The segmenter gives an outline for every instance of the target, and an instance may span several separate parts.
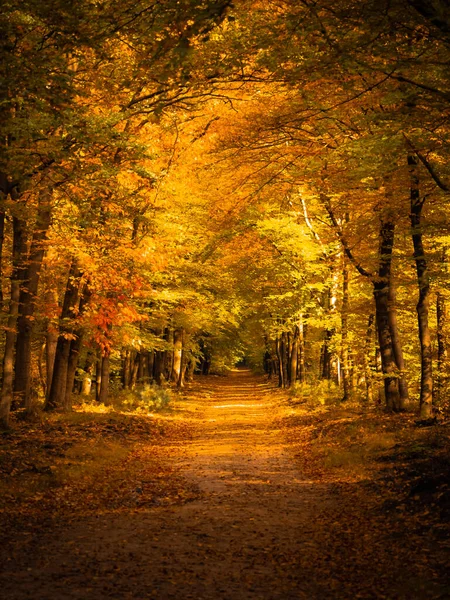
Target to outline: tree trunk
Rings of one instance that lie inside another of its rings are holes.
[[[284,375],[282,353],[282,344],[280,339],[277,334],[275,343],[276,347],[277,364],[278,378],[278,387],[284,387]]]
[[[366,391],[366,400],[370,405],[373,401],[373,390],[371,362],[370,358],[373,345],[373,327],[375,318],[375,314],[370,314],[368,320],[364,352],[364,372]]]
[[[303,384],[305,380],[305,327],[303,319],[303,315],[300,315],[299,323],[298,326],[299,330],[298,351],[298,365],[297,369],[298,375],[298,381]]]
[[[446,388],[446,379],[444,376],[444,368],[447,358],[447,347],[445,331],[445,326],[447,318],[447,310],[444,295],[438,291],[436,301],[437,325],[437,340],[438,346],[437,365],[438,369],[435,389],[436,393],[436,402],[439,406]]]
[[[149,381],[152,381],[153,379],[154,368],[155,352],[151,351],[147,353],[147,369],[148,373]]]
[[[349,303],[349,274],[347,260],[345,256],[343,258],[343,269],[342,273],[343,279],[342,294],[341,323],[341,361],[342,365],[343,401],[349,400],[352,394],[352,386],[349,359],[348,323]]]
[[[195,359],[192,355],[188,362],[186,373],[186,381],[188,382],[192,382],[194,378],[194,374],[196,363]]]
[[[157,385],[162,385],[164,379],[165,351],[155,351],[154,368],[154,379]]]
[[[49,324],[46,335],[46,399],[48,398],[50,391],[53,374],[56,351],[57,344],[58,338],[58,333],[51,324]]]
[[[95,364],[95,398],[97,402],[99,402],[100,396],[101,387],[102,371],[102,356],[100,355],[98,350],[97,352]]]
[[[294,385],[297,379],[298,360],[299,348],[299,329],[296,325],[294,332],[292,340],[290,357],[289,366],[289,384],[290,386]]]
[[[389,287],[389,326],[390,324],[392,343],[394,356],[399,373],[399,390],[401,401],[404,404],[408,399],[408,386],[405,374],[405,364],[398,330],[398,326],[396,306],[396,294],[395,283],[392,276]]]
[[[325,332],[325,338],[323,342],[322,351],[322,361],[321,378],[323,379],[330,380],[331,378],[332,366],[331,368],[332,355],[330,351],[329,345],[332,337],[332,333],[328,328]]]
[[[64,410],[68,411],[72,410],[72,395],[75,379],[82,339],[82,332],[77,332],[74,339],[71,340],[68,359],[64,403]]]
[[[381,221],[380,232],[380,255],[378,277],[373,283],[376,312],[376,318],[384,384],[386,409],[396,412],[403,410],[404,406],[400,397],[397,367],[393,349],[389,316],[389,289],[391,282],[391,269],[395,227],[393,219],[389,218]]]
[[[288,341],[286,332],[283,332],[281,336],[281,355],[282,359],[283,381],[283,387],[289,387],[288,366]]]
[[[52,378],[49,395],[44,407],[46,411],[54,410],[58,408],[64,408],[68,367],[68,363],[70,352],[71,338],[73,335],[73,325],[71,321],[77,314],[79,302],[79,292],[81,272],[75,259],[72,261],[65,292],[60,323],[59,334],[56,349]]]
[[[123,389],[129,389],[130,377],[130,351],[128,350],[122,351],[121,359],[122,357],[121,366],[121,381]]]
[[[81,390],[81,394],[88,397],[91,393],[92,385],[92,375],[94,363],[91,352],[89,352],[84,367],[84,372],[82,380]]]
[[[3,295],[3,287],[2,283],[3,277],[3,248],[4,240],[5,218],[5,213],[2,207],[0,211],[0,309],[2,308],[3,300],[4,300]],[[1,197],[0,200],[4,200],[4,194],[0,193]]]
[[[38,212],[26,269],[24,273],[24,279],[21,284],[17,330],[15,368],[14,393],[21,401],[27,412],[31,409],[30,391],[31,387],[31,363],[32,351],[31,346],[36,298],[39,284],[41,267],[45,251],[45,241],[51,221],[51,193],[47,190],[40,196]]]
[[[182,348],[181,352],[180,371],[179,376],[177,380],[177,387],[180,388],[184,387],[185,380],[185,376],[187,364],[186,343],[186,334],[184,329],[182,329]]]
[[[137,383],[142,384],[144,381],[144,372],[145,374],[144,367],[145,355],[143,351],[139,351],[136,358],[137,364]]]
[[[173,369],[174,352],[168,350],[164,352],[164,376],[166,380],[171,380],[171,376]],[[164,333],[164,339],[167,343],[167,348],[174,347],[174,338],[173,340],[174,332],[170,327],[166,327]]]
[[[73,327],[73,333],[74,337],[71,341],[70,345],[67,370],[64,404],[64,410],[69,411],[72,409],[72,401],[71,401],[79,359],[79,355],[81,347],[84,332],[82,328],[76,325]],[[87,284],[85,284],[82,291],[78,310],[79,315],[83,313],[91,295]]]
[[[13,269],[11,277],[11,291],[4,350],[3,363],[3,372],[2,387],[0,401],[0,425],[6,428],[9,426],[9,418],[13,394],[14,364],[14,351],[15,347],[17,318],[19,310],[20,288],[20,283],[23,272],[21,261],[25,253],[26,245],[26,221],[15,216],[13,218],[13,238],[12,259]]]
[[[419,337],[421,352],[421,377],[420,400],[420,416],[425,419],[431,417],[432,413],[433,393],[432,359],[432,350],[431,337],[428,318],[430,299],[430,291],[428,267],[423,244],[421,222],[421,216],[425,198],[420,199],[418,167],[418,159],[413,155],[408,155],[411,183],[410,193],[411,205],[411,218],[412,234],[419,292],[419,299],[416,307],[418,318]]]
[[[105,350],[102,356],[101,363],[101,376],[100,389],[99,393],[98,398],[99,403],[106,405],[110,404],[108,398],[109,387],[110,371],[110,350]]]
[[[180,377],[181,369],[182,356],[183,346],[183,329],[179,328],[174,330],[173,335],[173,358],[172,362],[171,375],[170,380],[177,383]]]

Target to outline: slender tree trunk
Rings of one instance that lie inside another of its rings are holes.
[[[101,383],[102,377],[102,357],[99,350],[97,352],[95,364],[95,397],[97,402],[101,401],[100,400]]]
[[[411,218],[412,234],[419,292],[419,299],[416,307],[418,318],[419,336],[421,351],[421,377],[420,400],[420,416],[425,419],[432,415],[433,392],[432,357],[432,351],[431,336],[428,318],[430,299],[430,289],[428,268],[423,244],[421,218],[425,198],[420,198],[418,166],[418,159],[413,155],[408,155],[411,183],[410,195],[411,203]]]
[[[39,284],[41,267],[45,251],[45,241],[51,221],[51,193],[47,190],[40,196],[37,219],[23,281],[21,285],[19,304],[19,313],[17,323],[17,333],[16,346],[14,392],[21,401],[27,412],[31,409],[31,365],[32,351],[31,346],[36,298]]]
[[[3,372],[2,387],[0,401],[0,425],[6,428],[9,426],[9,418],[13,396],[14,364],[14,351],[15,347],[17,318],[19,310],[20,288],[20,284],[23,273],[23,269],[21,261],[25,253],[26,245],[26,222],[21,218],[13,216],[13,242],[12,255],[13,271],[11,277],[11,291],[4,350],[3,363]]]
[[[330,350],[330,344],[333,334],[328,328],[325,332],[325,338],[323,342],[322,353],[322,367],[321,378],[327,380],[331,380],[332,367],[331,363],[332,359],[332,354]]]
[[[98,399],[99,403],[106,405],[110,404],[109,403],[108,396],[109,390],[110,368],[110,351],[106,349],[103,353],[101,360],[101,376],[100,389]]]
[[[299,350],[299,329],[296,325],[292,339],[290,358],[289,365],[289,384],[290,386],[294,385],[297,379],[298,358]]]
[[[91,352],[89,352],[84,366],[84,372],[82,380],[81,390],[81,394],[88,397],[91,393],[92,383],[92,378],[94,363]]]
[[[168,350],[164,352],[164,376],[166,380],[171,380],[171,377],[173,369],[174,354],[173,350],[168,352]],[[174,347],[174,333],[171,327],[166,327],[164,333],[164,338],[167,343],[167,347]]]
[[[342,365],[343,401],[349,400],[352,394],[352,386],[349,359],[348,320],[349,306],[349,274],[347,260],[345,256],[343,258],[343,270],[342,274],[343,278],[342,295],[341,324],[341,359]]]
[[[436,301],[437,325],[437,341],[438,345],[437,366],[437,377],[435,389],[436,391],[436,403],[439,405],[442,399],[443,393],[446,389],[444,373],[444,368],[447,358],[447,345],[445,331],[445,326],[447,318],[447,309],[445,299],[443,293],[438,291]]]
[[[366,392],[366,400],[370,405],[373,401],[373,382],[370,356],[373,345],[373,327],[375,319],[375,315],[370,313],[368,320],[364,352],[364,369]]]
[[[150,381],[149,360],[149,351],[145,350],[142,354],[141,356],[142,366],[141,364],[142,374],[142,378],[145,383],[147,383]]]
[[[44,341],[40,346],[38,357],[38,366],[39,380],[44,397],[46,397],[46,386],[45,365],[45,361],[44,359],[45,355],[45,351],[46,345]]]
[[[408,399],[408,386],[405,374],[405,365],[398,327],[396,304],[396,294],[395,283],[392,276],[389,287],[389,326],[390,324],[392,343],[394,356],[399,373],[399,391],[402,404],[404,404]]]
[[[153,381],[154,365],[155,356],[155,352],[154,351],[150,351],[149,353],[148,351],[147,361],[147,365],[149,381]]]
[[[133,390],[135,389],[138,382],[139,360],[139,353],[134,351],[131,353],[131,357],[130,365],[131,369],[130,374],[130,389]]]
[[[45,351],[46,361],[46,400],[48,397],[50,392],[51,384],[53,376],[54,366],[58,337],[58,333],[50,323],[46,335],[46,347]]]
[[[184,329],[182,329],[182,338],[181,340],[182,344],[180,364],[180,372],[177,381],[177,387],[180,388],[184,387],[187,362],[186,347],[186,334]]]
[[[299,331],[298,348],[298,381],[303,384],[305,380],[305,328],[303,320],[303,315],[300,315],[298,327]]]
[[[378,276],[374,283],[374,295],[376,311],[376,319],[384,383],[386,409],[397,412],[404,409],[399,391],[398,372],[393,349],[389,316],[389,289],[391,281],[391,269],[395,227],[392,217],[381,221],[380,232],[380,256]]]
[[[380,373],[382,377],[382,370],[381,351],[377,342],[375,349],[374,361],[376,374],[377,374],[377,404],[382,405],[384,401],[384,380],[382,386],[380,380]],[[378,325],[376,329],[378,333]]]
[[[0,309],[2,308],[3,300],[4,300],[3,295],[3,286],[2,282],[3,278],[3,251],[5,223],[5,213],[2,207],[0,211]],[[4,194],[0,193],[0,201],[4,201]]]
[[[281,336],[281,355],[282,359],[283,381],[283,387],[288,387],[289,383],[288,372],[288,344],[287,335],[284,331]]]
[[[154,368],[154,379],[157,385],[162,385],[164,377],[165,351],[155,351]]]
[[[283,386],[284,388],[284,372],[283,368],[282,347],[282,343],[279,336],[277,334],[275,343],[276,345],[276,350],[278,369],[278,387],[282,388]]]
[[[121,365],[122,363],[121,374],[121,381],[123,389],[129,389],[130,373],[130,352],[127,348],[126,350],[122,352],[122,358]]]
[[[82,339],[82,332],[80,331],[75,334],[75,338],[71,340],[68,359],[67,368],[66,382],[64,404],[64,410],[68,411],[72,410],[72,394],[74,386],[76,371],[77,371],[79,355]]]
[[[79,356],[84,332],[80,326],[74,326],[73,331],[74,336],[70,343],[66,380],[65,396],[64,403],[64,410],[68,411],[72,410],[72,393],[74,388],[75,378],[79,360]],[[87,284],[85,284],[82,291],[78,310],[79,315],[83,313],[91,295]]]
[[[59,334],[56,348],[52,379],[48,398],[43,409],[50,411],[59,408],[64,408],[66,393],[66,388],[68,367],[68,363],[70,352],[71,338],[73,335],[73,326],[70,321],[76,316],[79,304],[79,292],[81,273],[76,260],[74,259],[71,266],[65,292],[61,316]]]
[[[170,380],[177,383],[179,379],[181,371],[182,353],[183,349],[183,329],[179,328],[174,330],[173,335],[173,356],[171,374]]]
[[[139,351],[137,354],[136,360],[137,364],[137,383],[142,384],[144,380],[145,353],[143,351]]]
[[[188,382],[192,382],[194,378],[195,367],[196,365],[195,359],[192,355],[187,362],[186,377],[186,381]]]

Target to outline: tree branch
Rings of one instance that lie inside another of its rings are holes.
[[[429,173],[432,178],[438,187],[445,192],[450,193],[450,186],[444,183],[434,168],[426,158],[416,149],[411,141],[403,132],[403,135],[408,145]]]
[[[323,204],[329,216],[337,235],[346,255],[350,261],[359,273],[363,276],[370,279],[374,278],[373,274],[366,270],[359,262],[355,257],[343,233],[342,229],[339,224],[332,210],[331,205],[329,199],[325,195],[321,193],[320,196]]]

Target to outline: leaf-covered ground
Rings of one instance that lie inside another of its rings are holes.
[[[197,385],[169,412],[155,417],[81,413],[33,425],[19,425],[1,438],[1,520],[3,539],[0,547],[2,599],[99,599],[103,598],[168,599],[344,599],[348,598],[425,599],[450,598],[449,561],[449,433],[446,424],[421,429],[408,416],[388,417],[374,411],[363,413],[354,407],[312,409],[301,404],[287,404],[285,396],[243,370],[227,378],[209,378]]]

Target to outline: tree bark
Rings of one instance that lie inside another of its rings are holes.
[[[0,309],[4,299],[3,296],[3,287],[2,283],[3,277],[3,248],[4,240],[5,218],[5,212],[2,207],[0,211]],[[4,195],[0,193],[0,200],[4,200]]]
[[[182,356],[183,346],[183,328],[179,328],[174,330],[173,335],[173,356],[170,381],[177,383],[180,377],[181,369]]]
[[[88,397],[91,393],[92,385],[92,375],[94,363],[91,353],[89,351],[84,368],[84,372],[82,380],[81,390],[81,394]]]
[[[164,377],[165,353],[164,351],[155,350],[154,369],[154,379],[157,385],[162,385]]]
[[[370,314],[368,320],[364,352],[364,371],[366,391],[366,400],[369,404],[373,402],[373,380],[372,375],[371,362],[370,358],[373,345],[373,327],[375,318],[375,314]]]
[[[100,389],[99,393],[98,398],[99,403],[106,405],[110,404],[108,397],[109,390],[110,368],[110,350],[105,350],[102,355],[101,362],[101,376]]]
[[[31,345],[33,329],[35,307],[40,277],[40,273],[45,251],[45,243],[51,220],[51,192],[47,190],[40,195],[37,217],[26,268],[24,274],[24,279],[21,283],[19,303],[19,312],[17,322],[17,331],[15,365],[14,393],[21,401],[27,412],[31,409],[31,362],[32,352]]]
[[[14,364],[14,351],[15,347],[17,318],[19,310],[20,288],[20,282],[23,275],[23,268],[21,262],[25,253],[26,245],[26,221],[14,215],[13,220],[13,238],[12,259],[13,269],[11,277],[11,291],[4,350],[3,363],[3,372],[2,387],[0,401],[0,425],[6,429],[9,425],[9,419],[13,394]]]
[[[192,382],[194,378],[194,375],[196,363],[195,359],[192,355],[189,360],[188,360],[186,372],[186,381],[188,382]]]
[[[185,376],[187,364],[186,343],[186,334],[184,329],[182,329],[182,340],[181,338],[182,346],[181,353],[180,368],[180,372],[177,381],[177,387],[180,388],[184,387],[185,380]]]
[[[150,350],[147,354],[147,365],[148,377],[150,382],[153,381],[154,363],[155,356],[155,352]]]
[[[295,326],[294,333],[292,339],[289,366],[289,384],[290,386],[294,385],[297,380],[298,370],[299,341],[299,330],[298,326]]]
[[[277,361],[278,383],[278,387],[284,387],[284,375],[282,353],[282,344],[279,336],[277,334],[275,342]]]
[[[393,349],[389,316],[389,289],[391,282],[391,269],[394,240],[395,226],[393,218],[388,218],[381,221],[380,230],[380,254],[378,276],[373,283],[378,337],[384,381],[385,401],[387,410],[398,412],[404,408],[399,391],[398,372]]]
[[[76,259],[73,259],[70,270],[66,287],[60,321],[59,335],[56,348],[53,372],[49,395],[44,407],[45,410],[49,411],[64,407],[68,367],[68,363],[70,352],[71,339],[73,336],[73,327],[72,320],[77,314],[80,297],[79,291],[81,275]]]
[[[331,379],[332,366],[331,368],[332,354],[329,347],[330,342],[332,338],[332,333],[328,328],[325,332],[325,337],[323,342],[322,351],[322,361],[321,378],[327,380]]]
[[[80,326],[75,325],[73,328],[73,338],[70,342],[69,354],[68,359],[66,381],[64,404],[64,410],[68,411],[72,410],[72,396],[79,359],[79,355],[81,347],[84,332]],[[78,310],[79,315],[83,313],[91,295],[87,284],[85,284],[82,291]]]
[[[420,198],[418,166],[418,159],[413,155],[408,155],[408,162],[410,173],[411,224],[412,228],[412,236],[419,291],[419,298],[416,307],[418,318],[419,337],[421,352],[421,377],[420,400],[420,416],[425,419],[431,417],[432,413],[433,395],[432,352],[431,336],[428,317],[430,300],[430,289],[428,268],[423,244],[421,218],[425,198]]]
[[[49,323],[46,335],[46,352],[45,350],[46,358],[46,399],[48,398],[50,391],[53,374],[55,357],[58,338],[58,333],[53,326]]]
[[[283,387],[287,388],[289,384],[288,369],[288,344],[287,333],[283,332],[281,336],[281,357],[282,361],[281,361],[283,373]]]
[[[390,324],[393,351],[396,364],[399,371],[399,390],[401,401],[404,404],[408,399],[408,386],[405,374],[405,364],[398,330],[398,326],[396,306],[396,294],[395,283],[392,276],[389,287],[389,326]]]
[[[447,358],[447,346],[445,328],[447,317],[447,311],[446,302],[444,296],[441,292],[438,291],[436,301],[437,325],[437,340],[438,344],[437,367],[437,377],[435,389],[436,393],[436,403],[439,405],[442,399],[443,393],[446,389],[446,379],[444,375],[444,368]]]
[[[305,380],[305,327],[303,319],[303,315],[300,315],[298,327],[299,331],[298,350],[298,365],[297,369],[298,373],[298,381],[303,384]]]
[[[349,400],[352,394],[352,386],[349,359],[348,323],[349,303],[349,274],[347,260],[344,254],[343,261],[343,268],[342,275],[343,279],[342,290],[341,326],[341,357],[342,365],[343,401]]]

